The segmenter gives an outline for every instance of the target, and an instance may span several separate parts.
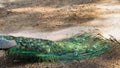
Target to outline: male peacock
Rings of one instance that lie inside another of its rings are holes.
[[[83,35],[78,35],[71,37],[71,38],[58,41],[53,41],[42,39],[33,38],[17,37],[9,36],[5,35],[1,35],[0,38],[0,48],[2,49],[6,49],[7,54],[13,58],[14,56],[14,59],[19,59],[36,60],[34,59],[45,61],[50,61],[65,60],[63,61],[68,60],[76,60],[88,58],[92,57],[97,56],[103,53],[110,48],[110,46],[107,41],[100,36],[99,35],[95,36],[93,36],[89,34],[81,34]],[[11,40],[15,40],[13,41],[11,43]]]

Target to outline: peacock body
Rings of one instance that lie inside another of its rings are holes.
[[[89,34],[84,34],[80,35],[77,35],[70,38],[58,41],[53,41],[42,39],[33,38],[19,37],[7,36],[1,35],[0,38],[2,39],[11,40],[15,40],[16,42],[16,46],[13,46],[7,49],[7,54],[15,58],[15,59],[20,58],[24,58],[28,60],[33,60],[33,59],[49,61],[64,60],[76,60],[88,58],[101,55],[103,53],[109,49],[110,47],[110,46],[106,41],[106,40],[99,36],[93,36]]]

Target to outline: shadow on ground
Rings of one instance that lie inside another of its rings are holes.
[[[23,8],[14,9],[8,12],[5,13],[7,14],[0,15],[0,26],[1,24],[0,30],[1,30],[0,32],[5,33],[3,32],[8,32],[8,33],[12,31],[26,30],[43,31],[52,31],[62,29],[67,27],[74,26],[93,20],[93,19],[98,17],[97,14],[96,9],[94,5],[83,5],[79,6],[74,6],[62,8],[56,9],[54,8],[40,7]]]
[[[65,62],[58,63],[44,62],[28,62],[26,61],[14,62],[7,60],[5,61],[4,59],[3,63],[0,64],[0,67],[3,68],[105,68],[105,67],[95,62],[91,62],[87,61],[89,62],[83,60],[70,62],[68,63],[63,63]]]
[[[6,7],[11,8],[16,8],[25,7],[23,8],[28,7],[38,6],[47,7],[58,7],[56,8],[65,6],[76,5],[85,4],[98,2],[101,0],[33,0],[35,1],[31,0],[24,0],[18,1],[20,0],[13,2],[12,3],[8,3],[8,6]]]

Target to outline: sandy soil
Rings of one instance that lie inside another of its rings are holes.
[[[90,0],[85,2],[85,0],[53,0],[51,3],[51,0],[33,0],[35,1],[30,0],[26,0],[26,2],[25,2],[21,0],[20,2],[12,2],[8,4],[6,4],[6,8],[4,9],[5,8],[0,9],[1,13],[0,14],[0,33],[3,34],[8,34],[16,36],[20,36],[42,38],[53,40],[55,41],[56,40],[67,38],[79,33],[88,32],[96,32],[101,33],[104,37],[109,38],[109,34],[110,35],[114,36],[117,40],[120,40],[120,37],[119,32],[120,34],[119,28],[120,24],[119,23],[120,12],[119,3],[120,1],[118,0],[112,0],[114,1],[108,0],[101,1],[97,0]],[[16,62],[6,61],[7,60],[3,57],[5,56],[3,51],[1,52],[0,53],[1,59],[0,68],[120,68],[120,44],[116,43],[113,43],[114,47],[106,53],[105,54],[98,57],[91,58],[83,60],[76,60],[72,62],[66,63],[55,63],[35,62],[22,62],[14,63]]]
[[[4,11],[5,9],[3,11],[3,13],[1,9],[0,19],[0,23],[1,27],[0,26],[1,33],[8,33],[18,31],[29,30],[40,32],[49,31],[53,31],[61,29],[72,26],[78,25],[78,24],[86,22],[92,20],[97,17],[96,13],[97,15],[96,9],[94,4],[85,4],[88,3],[81,0],[67,0],[69,1],[53,0],[52,2],[49,0],[43,1],[45,0],[36,0],[34,1],[30,0],[26,0],[26,2],[17,3],[16,1],[14,4],[14,2],[7,5],[8,11]],[[82,3],[84,4],[81,4]]]

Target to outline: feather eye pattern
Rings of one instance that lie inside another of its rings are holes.
[[[102,54],[107,51],[110,47],[110,44],[104,39],[100,36],[93,36],[89,34],[83,34],[81,35],[77,35],[70,38],[58,41],[52,41],[44,39],[30,38],[20,37],[4,36],[3,37],[8,40],[14,39],[16,41],[17,45],[17,46],[12,47],[7,50],[8,55],[9,55],[15,58],[16,59],[20,58],[29,60],[33,60],[35,59],[45,61],[63,61],[61,60],[66,61],[78,60],[92,57],[98,56]]]

